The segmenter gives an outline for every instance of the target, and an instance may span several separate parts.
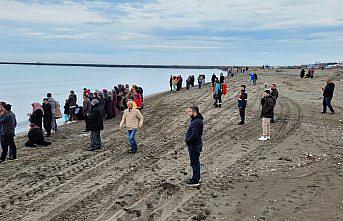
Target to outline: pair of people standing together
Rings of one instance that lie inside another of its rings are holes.
[[[104,129],[103,118],[102,110],[97,99],[93,99],[91,103],[91,112],[87,116],[86,126],[88,131],[91,131],[91,144],[88,150],[93,151],[101,148],[102,142],[101,135],[100,131]],[[128,132],[128,138],[131,148],[130,153],[137,153],[138,146],[135,137],[139,129],[141,129],[143,125],[143,117],[141,113],[138,109],[133,109],[133,101],[128,101],[127,106],[128,108],[124,111],[122,119],[120,124],[120,128],[123,128],[124,125],[126,125]]]

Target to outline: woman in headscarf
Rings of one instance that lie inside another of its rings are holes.
[[[32,106],[33,109],[31,114],[29,115],[30,117],[29,121],[32,123],[33,123],[38,126],[38,127],[42,129],[42,121],[44,113],[43,109],[41,105],[42,104],[37,103],[33,103]]]

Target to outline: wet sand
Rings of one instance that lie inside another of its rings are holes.
[[[201,90],[194,88],[177,93],[167,92],[146,98],[144,112],[145,122],[143,130],[138,132],[139,152],[135,155],[129,155],[126,135],[126,131],[119,129],[120,116],[113,120],[106,121],[103,135],[104,147],[96,152],[84,151],[89,144],[89,137],[82,134],[84,122],[67,125],[48,140],[54,143],[51,147],[23,148],[25,138],[18,137],[16,141],[18,148],[18,160],[10,161],[0,165],[0,220],[172,220],[343,220],[343,95],[343,70],[316,71],[314,79],[299,79],[299,70],[258,70],[259,78],[257,86],[248,86],[249,96],[246,125],[238,126],[239,116],[236,101],[236,96],[242,83],[248,84],[248,77],[240,74],[227,80],[231,92],[223,98],[222,108],[214,108],[210,86],[206,85]],[[191,174],[187,150],[183,140],[184,134],[189,122],[185,108],[193,104],[198,105],[205,119],[204,148],[201,156],[202,172],[202,183],[200,188],[188,188],[183,183]],[[277,83],[280,95],[276,108],[276,123],[272,125],[272,139],[267,142],[261,142],[256,139],[261,135],[260,100],[265,83]],[[326,86],[324,81],[327,75],[333,76],[336,84],[335,96],[332,103],[337,113],[333,115],[329,114],[319,114],[322,110],[322,96],[321,87]]]

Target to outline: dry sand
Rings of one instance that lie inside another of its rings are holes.
[[[238,126],[239,117],[235,98],[240,84],[247,83],[247,78],[240,75],[228,80],[231,89],[229,95],[225,96],[222,108],[213,108],[211,90],[208,85],[200,90],[195,88],[177,93],[166,92],[149,98],[145,101],[145,122],[144,129],[138,133],[139,151],[137,155],[129,155],[126,132],[118,129],[119,119],[106,121],[103,136],[105,148],[96,152],[88,152],[84,150],[89,143],[90,138],[80,135],[85,123],[81,122],[69,125],[49,139],[54,144],[47,148],[23,148],[24,138],[17,138],[18,150],[18,160],[0,164],[0,220],[172,220],[343,220],[343,95],[343,72],[339,70],[317,71],[314,79],[302,79],[298,78],[300,70],[287,70],[271,71],[259,70],[258,86],[248,86],[249,98],[247,113],[247,120],[245,126]],[[189,122],[185,109],[192,104],[198,104],[205,119],[204,149],[201,156],[202,172],[202,184],[199,189],[184,186],[184,180],[191,175],[186,147],[183,141],[184,134]],[[256,141],[261,134],[260,101],[265,82],[278,84],[281,95],[276,106],[276,123],[272,125],[272,139],[267,142]],[[332,104],[338,113],[322,115],[322,96],[321,87],[325,86],[324,78],[329,75],[335,75],[336,91]]]

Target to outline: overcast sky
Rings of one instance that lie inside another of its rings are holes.
[[[121,64],[192,64],[215,65],[259,65],[264,64],[283,65],[312,63],[316,61],[343,61],[343,0],[156,0],[113,0],[93,1],[71,0],[43,0],[39,1],[21,0],[0,0],[0,60],[20,61],[79,62],[87,62]]]

